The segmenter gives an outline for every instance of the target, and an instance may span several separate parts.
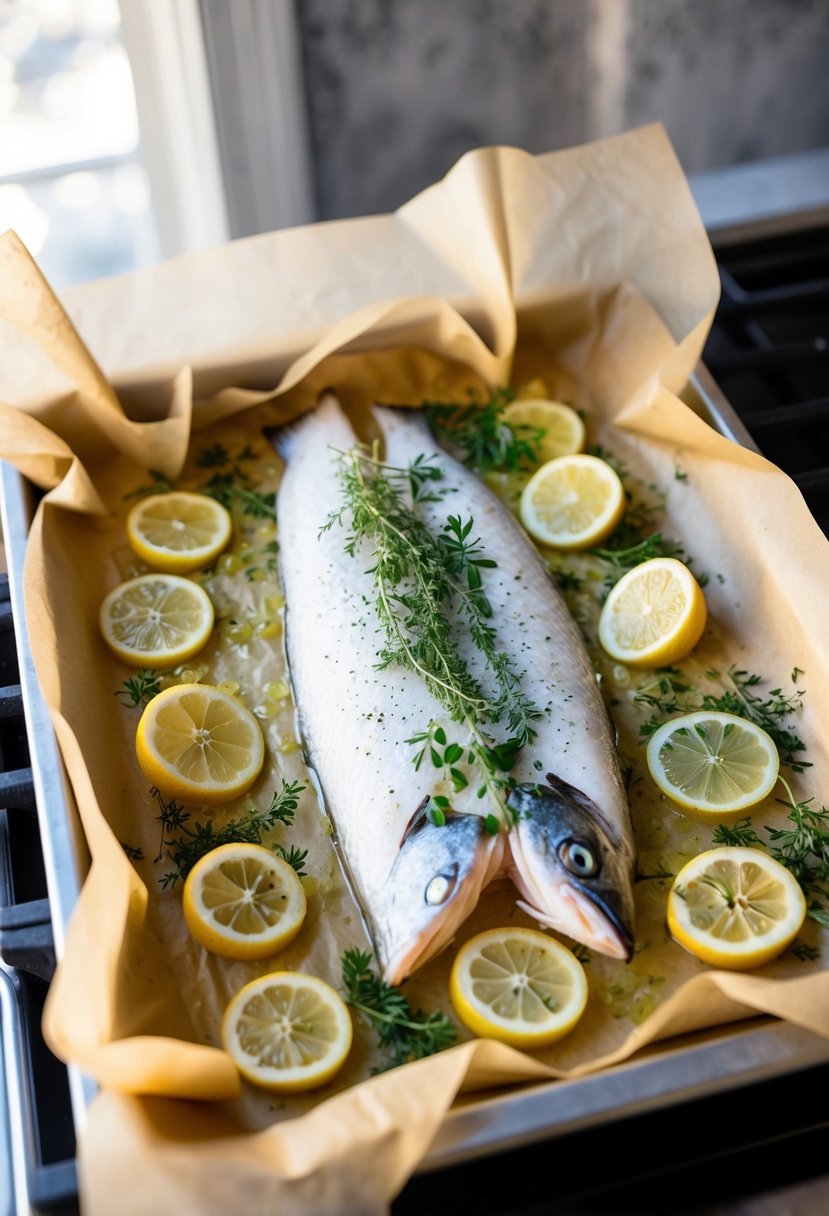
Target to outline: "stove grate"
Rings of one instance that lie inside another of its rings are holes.
[[[740,243],[717,251],[723,294],[703,356],[706,365],[764,454],[793,478],[822,530],[829,535],[829,225],[805,231]]]
[[[6,1106],[0,1110],[0,1142],[6,1141],[17,1174],[16,1187],[25,1191],[31,1210],[54,1212],[75,1200],[77,1192],[74,1124],[66,1069],[48,1050],[39,1031],[49,982],[55,970],[53,934],[29,756],[7,576],[0,576],[0,961],[0,997]]]

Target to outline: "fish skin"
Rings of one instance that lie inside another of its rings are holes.
[[[344,533],[338,526],[319,536],[319,529],[342,504],[332,445],[345,449],[354,442],[353,428],[330,395],[281,444],[289,462],[277,499],[288,655],[304,737],[387,979],[397,983],[449,941],[489,881],[503,872],[511,874],[531,915],[605,952],[627,957],[632,939],[632,886],[635,855],[629,813],[608,718],[581,636],[537,551],[503,505],[478,477],[440,450],[421,417],[409,411],[374,410],[390,463],[404,466],[421,454],[434,453],[444,473],[445,500],[420,507],[433,529],[442,527],[449,512],[473,517],[487,556],[498,562],[484,577],[499,643],[523,673],[522,688],[543,711],[534,741],[520,752],[511,775],[518,787],[510,801],[520,806],[517,826],[495,837],[481,830],[480,818],[495,808],[475,794],[475,782],[451,798],[454,811],[444,828],[415,813],[435,787],[435,770],[414,770],[411,737],[434,720],[454,739],[460,731],[416,674],[400,669],[374,670],[382,638],[374,612],[369,552],[364,563],[344,552]],[[599,872],[593,882],[566,870],[561,847],[574,838],[598,853]],[[477,650],[459,641],[472,671],[486,687],[489,676]],[[452,892],[432,907],[425,897],[448,884]],[[493,727],[493,738],[504,739],[504,727]],[[471,813],[478,824],[455,822]]]

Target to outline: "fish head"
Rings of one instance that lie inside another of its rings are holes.
[[[634,860],[632,852],[611,837],[594,802],[584,793],[549,773],[545,784],[516,786],[508,800],[518,819],[510,834],[515,880],[527,902],[521,906],[537,919],[603,954],[628,960],[632,954],[634,909],[633,892]]]
[[[481,818],[474,814],[449,813],[443,826],[437,826],[427,814],[429,800],[425,799],[407,828],[385,887],[386,895],[383,919],[374,925],[375,936],[386,982],[398,984],[450,941],[458,927],[476,906],[480,893],[500,864],[503,848],[500,836],[489,835]]]

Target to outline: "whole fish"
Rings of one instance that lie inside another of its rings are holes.
[[[387,981],[397,984],[449,942],[492,880],[509,874],[520,893],[519,905],[538,921],[611,957],[628,958],[632,950],[634,847],[628,807],[608,717],[579,631],[535,548],[502,503],[477,476],[438,447],[420,414],[412,410],[373,409],[389,464],[405,468],[418,457],[431,456],[442,473],[438,500],[416,506],[433,533],[444,529],[449,512],[472,517],[486,556],[497,564],[484,575],[497,649],[509,656],[523,692],[539,709],[534,738],[516,754],[508,800],[514,827],[492,834],[485,820],[495,809],[474,778],[459,793],[449,789],[452,810],[441,827],[426,813],[432,796],[447,793],[444,775],[427,762],[415,768],[412,738],[431,726],[455,740],[460,729],[418,673],[396,666],[376,667],[384,635],[375,612],[371,545],[352,555],[345,550],[348,525],[321,530],[344,506],[338,459],[357,442],[354,430],[335,398],[328,393],[314,411],[281,433],[277,443],[287,463],[277,500],[288,659],[308,759],[315,770]],[[461,629],[457,643],[470,672],[483,687],[492,679],[483,656]],[[486,725],[495,744],[507,738],[506,726]]]

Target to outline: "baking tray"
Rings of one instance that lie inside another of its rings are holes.
[[[803,1070],[829,1062],[829,1042],[808,1031],[771,1018],[755,1018],[728,1026],[655,1044],[632,1059],[576,1080],[560,1080],[463,1099],[450,1110],[435,1140],[418,1167],[418,1172],[432,1171],[512,1149]],[[38,494],[12,466],[0,461],[0,502],[20,666],[20,673],[57,959],[62,957],[66,927],[90,864],[77,812],[36,675],[27,633],[23,603],[22,578],[27,538]],[[681,396],[689,407],[724,436],[756,451],[757,447],[705,367],[700,364]],[[94,1082],[69,1065],[69,1081],[77,1133],[82,1135],[87,1107],[95,1092]]]

